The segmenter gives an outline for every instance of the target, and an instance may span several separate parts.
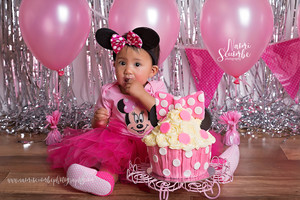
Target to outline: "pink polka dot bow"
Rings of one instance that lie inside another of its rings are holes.
[[[203,120],[204,119],[205,111],[204,100],[205,100],[203,91],[199,91],[197,92],[192,94],[185,97],[174,97],[173,95],[163,92],[158,92],[155,94],[156,102],[156,108],[157,118],[158,120],[166,116],[166,115],[169,111],[173,109],[184,108],[188,110],[194,118],[199,118],[197,119]]]
[[[133,46],[136,46],[137,48],[141,48],[143,43],[142,42],[141,38],[138,35],[131,31],[130,30],[127,34],[127,40],[123,37],[117,34],[113,34],[110,40],[113,51],[117,54],[120,52],[125,45],[126,44]]]

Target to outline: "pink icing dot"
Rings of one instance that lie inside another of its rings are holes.
[[[167,122],[164,122],[166,123],[161,124],[160,129],[161,132],[163,133],[167,133],[170,129],[171,125]]]
[[[186,133],[181,133],[178,138],[179,142],[180,142],[184,144],[188,144],[190,141],[190,136]]]
[[[200,132],[202,138],[207,139],[208,137],[208,133],[204,130],[201,129]]]
[[[189,112],[185,110],[184,110],[179,113],[181,114],[179,114],[182,120],[189,121],[191,118],[191,116]]]

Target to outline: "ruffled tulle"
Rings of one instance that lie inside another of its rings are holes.
[[[48,147],[48,161],[51,162],[53,168],[63,168],[66,170],[71,164],[75,163],[83,165],[87,167],[104,167],[108,169],[113,173],[118,174],[125,174],[129,164],[129,161],[133,161],[137,158],[141,159],[141,162],[145,162],[147,157],[146,145],[138,138],[122,135],[115,130],[117,128],[97,128],[84,133],[80,130],[68,129],[64,133],[70,135],[64,138],[62,142]]]
[[[212,157],[211,155],[212,159],[214,156],[220,156],[221,152],[222,153],[224,146],[222,142],[222,137],[220,133],[216,133],[216,132],[212,130],[208,131],[215,137],[216,141],[216,142],[212,144],[212,148],[211,153],[212,151]]]

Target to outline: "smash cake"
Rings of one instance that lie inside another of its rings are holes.
[[[156,99],[157,113],[163,107],[169,109],[161,119],[156,127],[151,132],[143,138],[143,141],[146,145],[151,166],[149,170],[152,175],[157,178],[169,181],[194,181],[203,179],[209,177],[208,169],[211,158],[211,151],[212,145],[217,140],[209,132],[200,128],[201,123],[204,117],[204,113],[202,113],[202,117],[196,118],[193,116],[199,116],[192,112],[197,106],[197,100],[204,104],[204,98],[194,98],[193,105],[188,105],[189,96],[188,99],[177,99],[175,103],[170,106],[161,106],[159,102],[163,101],[164,98]],[[203,112],[205,112],[204,105],[202,104]],[[195,94],[196,95],[203,94],[203,92]]]

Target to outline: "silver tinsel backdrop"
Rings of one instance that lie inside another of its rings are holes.
[[[56,96],[59,100],[59,110],[63,113],[58,126],[60,130],[66,127],[81,128],[90,124],[90,120],[93,114],[93,106],[98,96],[102,85],[114,80],[111,55],[96,44],[94,37],[95,31],[99,28],[108,26],[108,16],[113,0],[88,0],[92,14],[92,27],[86,45],[73,63],[64,69],[66,75],[59,77],[56,71],[52,71],[40,64],[31,54],[22,38],[19,25],[19,8],[21,0],[0,0],[0,43],[1,47],[0,62],[0,130],[10,133],[48,133],[45,123],[46,115],[57,109]],[[248,72],[241,77],[249,84],[234,85],[232,77],[224,74],[211,102],[209,108],[214,116],[213,128],[217,130],[224,128],[218,121],[219,116],[223,113],[230,110],[236,110],[241,112],[243,116],[239,125],[248,134],[258,131],[277,137],[300,133],[300,106],[286,93],[281,84],[274,76],[264,62],[261,60]],[[204,0],[176,0],[180,16],[180,32],[175,46],[170,55],[163,65],[156,79],[164,80],[170,93],[183,96],[195,91],[195,88],[184,49],[185,47],[205,48],[201,36],[199,25],[200,15]],[[269,0],[274,14],[274,31],[270,44],[276,43],[298,37],[295,16],[299,0]],[[299,88],[296,99],[300,99]]]

